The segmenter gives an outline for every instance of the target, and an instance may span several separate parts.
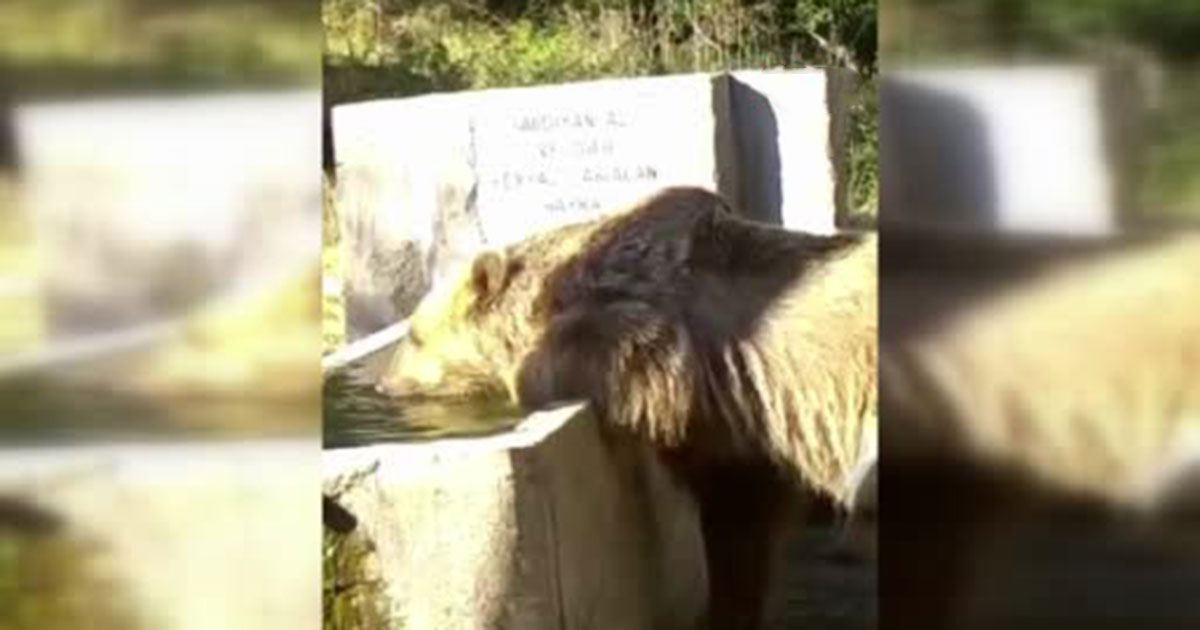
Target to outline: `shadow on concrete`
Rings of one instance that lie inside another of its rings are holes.
[[[781,159],[779,152],[779,132],[777,119],[769,99],[749,86],[727,74],[714,77],[714,85],[723,80],[728,85],[729,109],[727,118],[719,118],[731,136],[726,143],[719,132],[714,153],[717,157],[719,174],[730,174],[733,180],[732,191],[725,178],[721,178],[721,193],[733,201],[735,206],[748,217],[758,221],[779,225],[783,224],[782,207]],[[722,144],[733,143],[732,155]],[[714,98],[714,103],[719,103],[721,99]]]
[[[998,223],[995,167],[990,156],[992,147],[983,118],[968,102],[945,91],[884,78],[880,86],[880,161],[880,225],[927,225],[947,227],[967,227],[994,226]]]

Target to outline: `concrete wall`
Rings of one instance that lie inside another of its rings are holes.
[[[1033,67],[1023,68],[941,68],[894,70],[882,79],[880,101],[880,145],[881,220],[887,223],[979,230],[1081,234],[1106,234],[1117,225],[1119,183],[1123,174],[1115,167],[1117,156],[1109,139],[1114,117],[1126,115],[1107,100],[1103,68],[1089,66]]]
[[[333,124],[349,341],[361,338],[406,316],[435,279],[485,246],[499,246],[543,230],[612,211],[669,185],[694,185],[723,193],[749,217],[811,231],[829,232],[845,199],[836,175],[844,170],[844,119],[847,76],[834,71],[810,70],[623,79],[529,88],[445,94],[344,105],[333,109]]]
[[[512,433],[491,437],[325,450],[324,494],[356,517],[360,529],[376,545],[376,565],[386,584],[391,616],[410,630],[450,628],[577,629],[693,628],[707,601],[702,545],[694,506],[643,447],[602,436],[589,413],[579,405],[533,415]]]

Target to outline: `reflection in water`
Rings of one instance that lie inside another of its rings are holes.
[[[351,366],[325,378],[323,391],[324,448],[335,448],[459,436],[476,436],[498,433],[512,428],[523,418],[523,414],[509,402],[454,401],[399,399],[375,391],[375,382],[361,366]]]

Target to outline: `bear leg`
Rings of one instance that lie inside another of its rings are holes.
[[[701,519],[709,581],[709,601],[706,630],[756,630],[762,626],[772,570],[772,559],[776,550],[786,505],[785,489],[774,469],[764,465],[729,464],[709,467],[701,471],[692,471],[685,476],[697,500]]]

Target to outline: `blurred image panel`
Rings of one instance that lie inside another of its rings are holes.
[[[1200,624],[1200,452],[1200,193],[1200,1],[1109,0],[1080,3],[1063,0],[887,0],[881,4],[880,163],[881,285],[881,615],[899,628],[1185,628]]]
[[[14,0],[0,5],[0,602],[0,628],[239,628],[314,627],[319,623],[318,494],[320,406],[320,19],[318,3],[292,0]]]

